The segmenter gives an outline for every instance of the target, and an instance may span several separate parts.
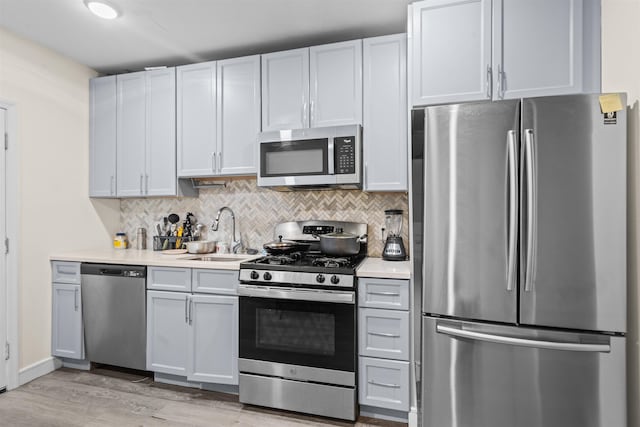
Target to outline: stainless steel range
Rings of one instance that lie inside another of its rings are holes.
[[[354,256],[341,258],[327,257],[319,251],[319,235],[331,233],[341,228],[347,233],[361,236],[366,234],[368,225],[361,223],[326,221],[301,221],[278,224],[274,236],[282,236],[282,241],[298,242],[305,251],[270,255],[240,264],[239,402],[351,420],[357,417],[357,400],[356,292],[355,271],[366,255],[366,241],[360,242],[360,252]]]

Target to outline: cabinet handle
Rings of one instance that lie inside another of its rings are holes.
[[[310,120],[309,127],[310,127],[314,126],[315,122],[315,103],[314,101],[310,101]]]
[[[140,174],[140,194],[143,195],[144,193],[143,188],[143,184],[144,174]]]
[[[112,175],[110,179],[110,195],[114,195],[114,185],[115,177]]]
[[[400,293],[396,292],[382,291],[367,291],[367,294],[373,295],[384,296],[400,296]]]
[[[486,88],[486,97],[490,100],[492,96],[491,91],[492,71],[491,66],[487,64],[486,76],[486,80],[485,84]]]
[[[216,171],[216,152],[214,152],[212,153],[211,164],[211,169],[214,174]]]
[[[305,119],[307,115],[307,102],[303,102],[301,112],[301,127],[305,127]]]
[[[401,388],[401,386],[397,384],[385,383],[377,382],[373,380],[368,380],[368,383],[374,385],[390,388]]]
[[[188,318],[189,318],[188,324],[191,325],[192,323],[192,317],[193,303],[192,298],[189,298],[189,314]]]
[[[399,338],[400,336],[399,334],[395,334],[378,332],[374,332],[368,331],[370,332],[366,332],[370,335],[386,337],[395,338]]]
[[[368,171],[368,162],[366,162],[364,163],[363,180],[363,188],[365,192],[368,188],[368,183],[367,179]]]
[[[145,186],[145,194],[149,195],[149,176],[147,173],[145,176],[146,183]]]
[[[218,164],[219,164],[218,168],[218,172],[222,173],[221,172],[222,166],[222,151],[218,152]]]
[[[497,94],[500,99],[504,99],[504,94],[505,90],[504,85],[504,72],[502,69],[501,64],[498,64],[497,83]]]
[[[78,298],[79,289],[77,288],[75,288],[74,291],[74,310],[77,311],[78,311],[79,307]]]
[[[189,324],[189,316],[188,309],[189,303],[189,299],[188,295],[185,299],[185,323]]]

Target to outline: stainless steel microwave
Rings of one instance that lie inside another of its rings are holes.
[[[259,159],[258,186],[279,189],[333,188],[362,189],[362,129],[360,125],[339,126],[263,132],[259,134]]]

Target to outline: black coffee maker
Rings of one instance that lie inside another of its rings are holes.
[[[386,237],[385,244],[382,255],[383,260],[394,261],[401,261],[406,260],[406,252],[401,235],[403,218],[403,210],[395,209],[385,210],[385,219]]]

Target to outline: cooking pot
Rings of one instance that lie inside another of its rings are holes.
[[[188,253],[197,254],[209,253],[214,252],[217,241],[208,241],[196,241],[184,242]]]
[[[308,250],[310,246],[310,243],[306,243],[287,240],[282,240],[282,235],[280,235],[278,240],[268,243],[264,244],[263,247],[269,254],[275,255],[282,254],[286,254],[294,252],[302,252]]]
[[[360,251],[361,243],[365,241],[367,236],[366,234],[359,236],[349,233],[343,232],[343,229],[339,228],[334,232],[326,234],[319,235],[320,241],[320,248],[321,252],[327,255],[340,257],[357,255]]]

